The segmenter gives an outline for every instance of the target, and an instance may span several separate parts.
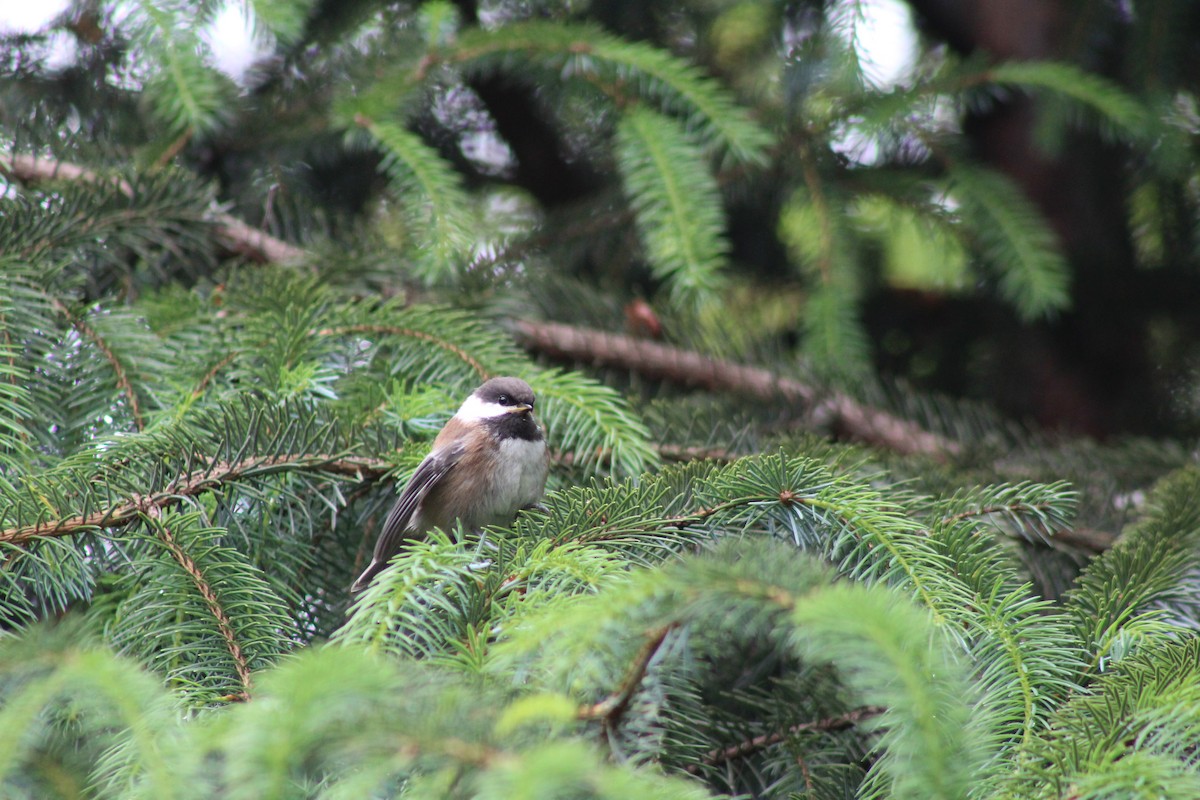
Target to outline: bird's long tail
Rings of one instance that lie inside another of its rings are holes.
[[[386,562],[381,562],[376,560],[372,560],[365,570],[355,581],[350,590],[351,594],[357,594],[366,588],[378,573],[382,571],[387,566]]]

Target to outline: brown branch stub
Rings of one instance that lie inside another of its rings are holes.
[[[308,254],[305,250],[254,228],[232,215],[222,212],[213,212],[211,218],[216,225],[217,234],[224,246],[230,250],[258,262],[271,263],[286,263],[300,261]]]
[[[760,735],[724,748],[719,748],[709,751],[702,759],[702,765],[696,764],[687,766],[686,771],[692,774],[697,774],[706,766],[713,766],[740,759],[782,742],[800,733],[811,731],[829,732],[845,730],[854,727],[863,721],[883,714],[887,708],[882,706],[864,706],[834,717],[793,725],[784,730]]]
[[[248,661],[235,634],[232,623],[200,567],[176,540],[168,527],[162,520],[161,507],[151,506],[141,516],[153,522],[153,527],[171,555],[193,582],[217,624],[218,630],[233,661],[235,670],[242,688],[234,697],[244,701],[250,699],[251,675]]]
[[[291,262],[300,260],[306,256],[306,250],[253,228],[231,215],[213,208],[208,217],[214,223],[217,237],[228,250],[259,262]],[[133,197],[134,187],[124,179],[106,176],[82,166],[49,158],[23,154],[0,155],[0,172],[26,183],[54,180],[62,180],[102,184],[109,183],[125,196]]]
[[[132,186],[125,180],[113,177],[105,177],[96,172],[79,165],[48,158],[21,154],[0,155],[0,171],[24,183],[34,183],[42,181],[61,180],[94,183],[110,183],[125,196],[132,196],[134,191]]]
[[[778,375],[766,369],[749,366],[658,343],[612,333],[551,322],[522,321],[514,322],[517,338],[527,349],[555,358],[627,369],[649,377],[685,386],[732,392],[766,400],[782,400],[805,407],[805,414],[816,424],[843,430],[855,439],[904,454],[920,454],[943,458],[958,451],[957,444],[879,409],[867,407],[839,392],[824,392],[803,382]]]
[[[160,169],[165,167],[174,158],[175,158],[192,139],[195,134],[195,129],[189,125],[156,159],[154,163],[155,167]]]
[[[1054,543],[1059,543],[1072,547],[1098,554],[1110,549],[1115,543],[1118,536],[1108,531],[1086,528],[1070,528],[1055,532],[1049,542]]]

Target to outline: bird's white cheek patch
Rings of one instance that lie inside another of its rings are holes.
[[[475,395],[470,395],[458,410],[455,416],[462,421],[475,421],[500,417],[509,412],[507,408],[497,403],[483,401]]]

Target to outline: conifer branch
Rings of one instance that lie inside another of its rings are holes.
[[[687,446],[664,443],[653,445],[655,450],[664,461],[681,462],[704,460],[727,463],[735,460],[743,454],[725,448],[704,446]],[[551,448],[551,458],[555,464],[570,468],[585,461],[574,451],[559,451]],[[605,451],[598,456],[601,463],[611,464],[611,452]]]
[[[528,349],[551,357],[626,369],[654,378],[686,386],[738,393],[766,400],[782,400],[806,406],[806,415],[814,424],[841,430],[855,439],[903,454],[921,454],[943,459],[958,452],[957,444],[879,409],[869,408],[839,392],[824,392],[800,381],[778,375],[766,369],[748,366],[686,350],[627,336],[551,322],[522,321],[515,321],[516,338]]]
[[[1050,545],[1061,544],[1093,553],[1100,553],[1109,549],[1117,537],[1111,532],[1087,528],[1075,528],[1067,527],[1055,530],[1040,529],[1038,535],[1042,543]],[[1054,510],[1051,502],[1031,503],[1019,500],[1014,502],[989,505],[969,509],[942,517],[940,524],[944,525],[996,515],[1012,515],[1030,511],[1039,514]],[[1016,534],[1005,531],[1007,535],[1018,538]]]
[[[217,624],[218,629],[233,660],[242,690],[231,697],[245,702],[250,699],[251,679],[249,664],[234,632],[232,623],[202,571],[196,563],[175,540],[169,528],[161,522],[161,507],[149,504],[143,513],[154,521],[154,528],[172,556],[192,580]]]
[[[675,624],[670,624],[648,632],[648,639],[638,653],[625,678],[618,690],[605,699],[595,704],[580,709],[577,715],[580,719],[601,719],[605,729],[613,729],[618,725],[634,694],[644,678],[651,662],[661,647],[669,633],[675,628]]]
[[[483,381],[493,376],[482,364],[463,348],[447,340],[422,331],[396,326],[377,324],[356,324],[318,330],[314,333],[319,336],[337,336],[352,333],[378,333],[419,339],[433,344],[457,356],[470,366]]]
[[[112,367],[119,390],[127,399],[134,422],[138,431],[144,430],[144,421],[137,393],[130,380],[124,364],[100,333],[80,319],[73,318],[66,306],[56,298],[52,301],[56,310],[69,320],[72,326],[79,334],[93,343],[99,350]]]
[[[715,749],[707,753],[702,759],[703,765],[712,766],[742,758],[784,741],[797,734],[810,731],[831,732],[849,729],[863,721],[880,715],[888,709],[882,706],[863,706],[838,716],[794,725],[784,731],[760,735],[725,748]],[[687,766],[686,771],[691,774],[698,774],[702,768],[698,763]]]
[[[258,262],[286,262],[299,260],[306,254],[303,249],[251,227],[243,221],[214,208],[209,214],[222,244],[230,250]],[[0,172],[27,183],[59,179],[98,184],[111,184],[125,196],[132,196],[134,189],[129,182],[117,177],[107,177],[82,166],[49,158],[20,154],[0,155]]]
[[[853,438],[904,454],[922,454],[942,458],[957,453],[959,445],[881,410],[866,407],[846,395],[834,392],[825,395],[816,388],[760,368],[754,368],[684,350],[624,336],[548,322],[517,321],[516,333],[527,348],[550,356],[625,368],[682,385],[737,392],[764,399],[783,399],[808,406],[806,416],[816,425],[840,429]],[[220,235],[233,250],[260,261],[289,261],[303,258],[304,250],[260,232],[224,212],[213,215]],[[132,186],[120,178],[106,178],[79,165],[31,155],[0,155],[0,171],[24,181],[60,179],[100,182],[111,180],[125,195],[133,192]],[[321,330],[321,336],[352,332],[382,332],[422,339],[454,352],[485,379],[489,371],[461,348],[423,332],[388,326],[363,325]]]
[[[131,522],[140,515],[164,508],[185,497],[195,496],[267,469],[276,471],[303,470],[350,476],[383,476],[391,466],[381,460],[334,455],[299,453],[268,457],[255,457],[232,463],[220,462],[202,470],[182,475],[162,491],[144,496],[134,496],[123,502],[90,514],[17,526],[0,530],[0,542],[20,544],[37,537],[65,536],[88,532],[101,528],[121,527]]]
[[[192,396],[194,399],[200,397],[219,372],[234,361],[241,354],[237,350],[230,353],[213,365],[204,375],[192,391]]]
[[[971,509],[946,516],[941,519],[941,524],[948,524],[964,520],[991,516],[997,514],[1010,513],[1031,509],[1038,511],[1049,510],[1053,504],[1047,503],[1030,504],[1018,501],[1011,504],[993,505]]]
[[[818,273],[823,284],[830,285],[833,275],[833,263],[834,239],[832,215],[828,200],[810,149],[807,144],[801,143],[798,149],[804,180],[810,194],[813,207],[816,211],[819,219],[819,232],[820,248],[817,260]]]

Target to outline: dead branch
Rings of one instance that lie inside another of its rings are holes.
[[[801,406],[804,416],[818,426],[843,432],[857,440],[904,454],[921,454],[942,459],[959,451],[957,444],[887,412],[865,406],[846,395],[836,392],[825,392],[798,380],[781,376],[763,368],[749,366],[654,342],[612,333],[551,322],[516,321],[515,328],[517,337],[527,349],[554,358],[630,370],[649,377],[685,386],[737,393],[764,400],[780,400]]]

